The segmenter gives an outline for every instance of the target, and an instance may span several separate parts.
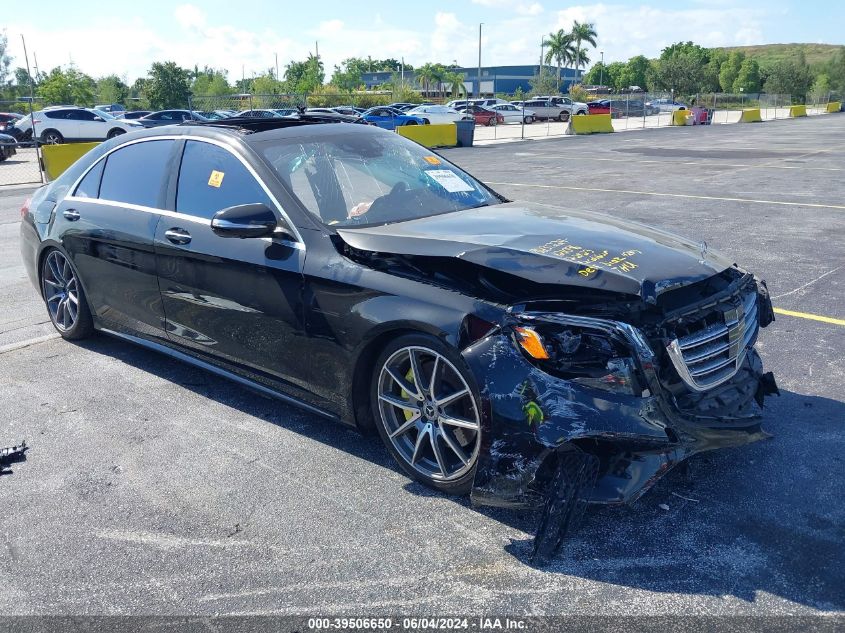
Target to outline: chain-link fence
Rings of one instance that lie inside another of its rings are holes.
[[[18,115],[24,115],[30,113],[30,102],[18,101],[0,101],[0,185],[16,185],[42,182],[42,175],[38,152],[34,144],[23,136],[13,125]],[[32,105],[33,110],[40,110],[43,106],[37,99]]]

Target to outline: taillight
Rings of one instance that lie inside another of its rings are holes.
[[[21,212],[21,218],[23,218],[28,214],[30,206],[31,201],[31,197],[27,197],[22,206],[21,209],[20,214]]]

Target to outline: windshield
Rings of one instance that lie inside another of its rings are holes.
[[[499,199],[475,179],[427,149],[396,134],[351,133],[347,132],[310,138],[282,139],[267,143],[261,150],[266,160],[307,210],[325,224],[345,227],[399,222],[453,211],[499,203]]]
[[[116,119],[113,115],[101,110],[97,109],[90,110],[102,118],[106,120]]]

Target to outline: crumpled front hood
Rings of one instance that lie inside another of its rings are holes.
[[[543,284],[572,285],[638,295],[652,303],[661,292],[705,279],[730,267],[733,262],[691,240],[640,224],[593,212],[577,211],[530,203],[506,203],[380,226],[337,229],[338,234],[348,245],[360,250],[417,256],[454,257]]]

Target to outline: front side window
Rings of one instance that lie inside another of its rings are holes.
[[[272,208],[272,204],[268,196],[256,179],[247,169],[240,160],[227,150],[215,145],[198,141],[187,141],[183,154],[179,175],[177,191],[176,210],[179,212],[210,219],[219,211],[230,206],[257,203],[262,203]]]
[[[109,155],[106,160],[99,193],[99,199],[127,203],[156,208],[160,207],[160,197],[165,179],[167,163],[173,146],[173,140],[152,140],[132,144],[119,149]]]
[[[325,224],[343,226],[391,223],[475,207],[499,203],[499,199],[475,179],[424,147],[395,134],[377,134],[339,131],[317,137],[279,139],[256,144],[266,160],[307,210]]]

